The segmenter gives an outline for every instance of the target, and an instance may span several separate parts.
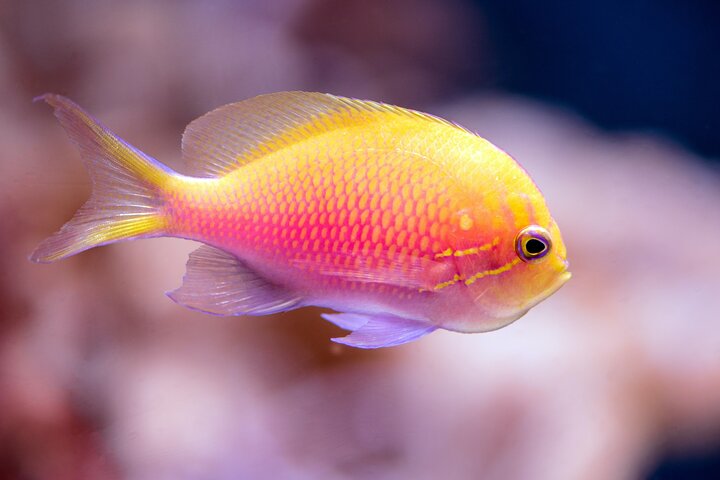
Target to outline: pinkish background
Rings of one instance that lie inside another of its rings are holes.
[[[608,479],[675,478],[667,458],[705,458],[696,478],[711,478],[720,441],[720,199],[718,168],[670,136],[632,130],[605,131],[571,108],[505,90],[490,17],[481,2],[410,0],[333,2],[329,0],[174,2],[59,1],[0,2],[0,433],[0,479],[6,479],[502,479]],[[53,265],[33,265],[25,259],[35,246],[67,220],[89,194],[89,182],[78,155],[47,108],[30,100],[47,90],[70,96],[126,140],[156,158],[178,168],[180,135],[187,122],[218,105],[267,92],[294,89],[314,90],[391,102],[441,115],[480,133],[517,158],[542,188],[565,237],[574,276],[568,285],[512,326],[490,334],[468,335],[439,332],[407,346],[377,351],[352,350],[328,341],[341,332],[310,309],[264,318],[217,318],[185,310],[162,295],[179,284],[192,243],[171,238],[125,243],[94,250]]]

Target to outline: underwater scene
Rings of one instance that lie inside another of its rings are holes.
[[[0,480],[402,479],[720,479],[720,120],[720,63],[720,5],[713,2],[532,2],[525,0],[244,0],[168,1],[8,0],[0,9]]]

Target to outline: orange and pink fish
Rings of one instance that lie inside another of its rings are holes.
[[[182,154],[188,170],[179,174],[123,141],[69,99],[49,93],[43,96],[80,152],[95,186],[90,198],[60,230],[40,244],[30,258],[36,262],[53,262],[91,248],[123,240],[167,236],[191,239],[205,244],[190,255],[182,286],[167,295],[187,308],[218,315],[265,315],[307,306],[325,307],[337,311],[322,317],[351,333],[333,341],[360,348],[388,347],[409,342],[440,328],[458,332],[484,332],[508,325],[561,287],[570,278],[564,242],[539,189],[516,161],[485,139],[441,118],[399,107],[317,93],[285,92],[265,95],[218,108],[188,124],[182,139]]]

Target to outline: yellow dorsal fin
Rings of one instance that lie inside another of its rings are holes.
[[[220,107],[191,122],[184,132],[182,142],[183,158],[188,169],[187,174],[204,177],[218,177],[230,172],[241,166],[287,146],[317,134],[370,121],[381,121],[400,116],[428,122],[440,123],[457,128],[454,124],[430,115],[377,102],[358,100],[319,93],[303,92],[281,92],[259,96]]]

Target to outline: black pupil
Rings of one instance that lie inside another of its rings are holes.
[[[537,255],[543,252],[546,248],[546,244],[540,240],[532,238],[526,242],[525,247],[527,253],[531,255]]]

